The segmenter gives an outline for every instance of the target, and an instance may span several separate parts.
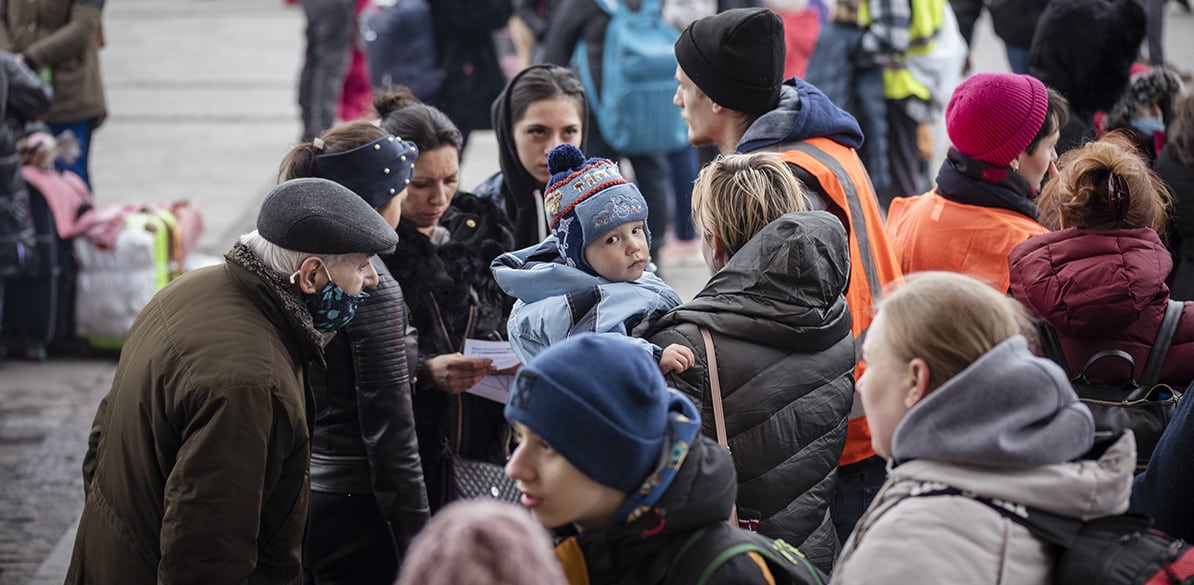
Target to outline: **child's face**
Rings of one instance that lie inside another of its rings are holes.
[[[624,223],[585,245],[584,252],[585,260],[598,275],[612,282],[630,282],[638,280],[644,272],[649,253],[643,221]]]
[[[603,530],[612,523],[614,514],[626,499],[626,495],[618,490],[598,483],[582,473],[542,438],[520,423],[513,424],[518,444],[505,468],[506,474],[515,481],[522,494],[520,502],[544,526],[552,528],[573,524],[585,531]]]

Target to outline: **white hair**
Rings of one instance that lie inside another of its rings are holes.
[[[241,236],[238,241],[244,245],[269,268],[283,274],[288,275],[292,274],[298,270],[303,261],[310,257],[320,258],[329,268],[337,263],[342,259],[342,255],[321,255],[287,249],[270,242],[255,230]]]

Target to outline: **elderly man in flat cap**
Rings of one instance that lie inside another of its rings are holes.
[[[370,256],[394,248],[397,234],[361,197],[341,185],[324,179],[297,179],[280,184],[267,195],[257,219],[257,229],[241,237],[220,265],[190,272],[163,289],[142,310],[127,336],[111,390],[98,407],[83,465],[85,503],[66,583],[302,583],[301,544],[307,519],[310,403],[304,376],[309,363],[322,363],[325,336],[350,320],[365,288],[378,283]]]

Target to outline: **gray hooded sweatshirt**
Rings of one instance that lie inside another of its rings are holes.
[[[1028,530],[981,503],[964,496],[909,497],[912,490],[926,482],[941,483],[981,495],[1084,520],[1127,510],[1135,459],[1135,444],[1130,432],[1124,435],[1097,460],[1077,460],[1092,447],[1094,428],[1089,411],[1077,399],[1060,368],[1029,353],[1025,339],[1017,336],[1001,343],[914,406],[894,431],[888,481],[858,524],[844,548],[831,583],[1043,584],[1050,582],[1053,557],[1048,546],[1034,538]]]

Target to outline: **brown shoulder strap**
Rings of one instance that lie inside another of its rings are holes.
[[[699,328],[706,350],[710,388],[712,396],[711,400],[717,439],[722,446],[729,450],[728,441],[725,424],[723,405],[717,364],[714,347],[710,333],[704,326]]]
[[[730,452],[727,435],[717,363],[714,345],[708,329],[704,327],[699,328],[705,347],[711,395],[712,408],[714,415],[715,430],[718,443]],[[736,505],[732,508],[729,520],[730,524],[739,527]]]

